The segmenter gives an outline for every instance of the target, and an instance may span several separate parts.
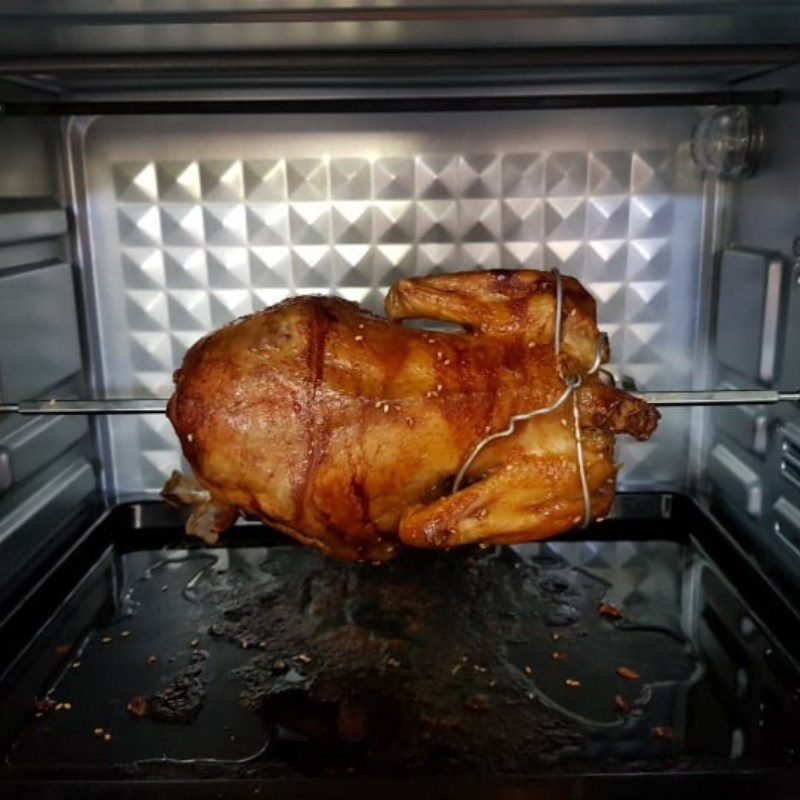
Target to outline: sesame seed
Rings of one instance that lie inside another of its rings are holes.
[[[571,679],[566,679],[565,682],[566,685],[572,688],[578,688],[581,686],[581,682],[579,680]]]
[[[151,655],[146,658],[146,663],[151,665],[157,663],[158,659],[156,655]]]
[[[377,400],[374,405],[375,408],[379,408],[382,404],[382,402],[381,400]]]
[[[77,669],[81,666],[81,662],[80,661],[76,661],[72,663],[71,668],[73,669]]]
[[[440,360],[442,359],[443,355],[442,351],[437,351],[437,359]]]
[[[361,330],[363,330],[365,326],[364,327],[364,323],[359,323],[358,325],[358,329]]]
[[[383,410],[384,414],[388,414],[389,410],[389,404],[387,403],[386,402],[383,406]]]
[[[194,435],[191,433],[190,432],[187,436],[187,441],[191,443],[194,441]]]
[[[93,730],[93,734],[98,737],[102,737],[105,731],[102,727],[95,727]]]
[[[130,635],[130,631],[128,630],[123,630],[122,632],[121,630],[120,636],[123,638],[128,638]]]
[[[356,336],[355,337],[355,341],[358,342],[362,342],[364,338],[362,335],[358,335]]]
[[[110,643],[112,640],[110,636],[105,636],[101,638],[101,643],[106,644]]]
[[[451,675],[455,675],[461,670],[462,666],[461,664],[456,664],[451,670]]]
[[[112,736],[110,732],[103,733],[103,737],[104,741],[108,742],[112,740]]]
[[[526,675],[531,676],[533,673],[532,668],[528,665],[524,666],[524,671]]]
[[[531,691],[530,690],[527,694],[527,698],[532,701],[533,700],[535,699],[535,693]]]
[[[450,359],[445,359],[444,364],[444,366],[449,366],[451,362]]]
[[[573,525],[577,524],[580,522],[580,518],[581,517],[577,516],[573,518],[571,522]]]

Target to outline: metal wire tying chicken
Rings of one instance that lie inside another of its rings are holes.
[[[609,357],[597,327],[595,302],[576,279],[560,278],[561,317],[556,318],[556,276],[545,271],[484,271],[405,279],[393,284],[385,301],[386,318],[376,316],[345,300],[319,297],[296,297],[233,322],[203,338],[190,349],[174,377],[176,388],[167,410],[196,479],[174,473],[163,490],[169,500],[194,506],[186,529],[211,543],[242,514],[256,518],[334,557],[384,562],[402,546],[441,549],[472,543],[508,544],[550,537],[607,514],[613,500],[617,469],[613,457],[614,434],[625,433],[646,440],[660,417],[654,406],[601,382],[591,370]],[[554,405],[573,381],[574,401],[516,425],[511,435],[489,442],[471,462],[469,457],[486,437],[507,428],[511,416]],[[415,318],[457,323],[462,329],[439,331],[407,327],[400,321]],[[468,463],[462,482],[453,492],[454,475]],[[582,466],[576,456],[576,433],[579,437]]]

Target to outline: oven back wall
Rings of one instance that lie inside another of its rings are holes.
[[[597,299],[601,326],[611,336],[613,361],[634,377],[642,389],[689,387],[698,304],[696,293],[701,251],[702,183],[690,160],[688,142],[697,114],[691,109],[348,116],[99,118],[73,121],[70,145],[78,189],[76,212],[83,221],[82,265],[95,302],[99,384],[112,396],[168,396],[172,373],[193,341],[216,326],[297,293],[336,294],[379,312],[388,286],[402,276],[458,269],[555,267],[582,280]],[[108,485],[114,497],[157,491],[181,458],[169,421],[159,415],[105,420]],[[649,443],[618,442],[622,488],[683,486],[687,469],[688,411],[667,411],[658,434]]]

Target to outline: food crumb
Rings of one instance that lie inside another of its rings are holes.
[[[146,658],[146,663],[151,665],[157,663],[158,659],[159,658],[155,655],[151,655]]]
[[[581,682],[579,680],[573,679],[566,679],[565,682],[566,685],[572,688],[578,688],[581,686]]]
[[[394,668],[398,668],[401,666],[401,662],[395,658],[390,656],[387,660],[387,664],[392,667]]]
[[[101,639],[101,643],[106,644],[110,643],[113,639],[109,636],[103,636]]]
[[[563,652],[559,651],[553,651],[551,654],[551,659],[558,662],[563,661],[567,658],[567,654]]]
[[[615,709],[624,714],[630,713],[631,707],[629,703],[618,693],[614,698],[614,705]]]
[[[112,734],[109,732],[104,732],[103,737],[104,741],[108,742],[112,740]]]
[[[190,646],[194,648],[198,647],[200,643],[200,639],[195,638],[190,642]]]
[[[562,635],[558,633],[555,633],[551,634],[551,640],[554,642],[559,642],[562,637]]]
[[[459,664],[454,665],[451,670],[451,675],[456,675],[461,670],[462,666],[463,665],[459,663]]]
[[[135,696],[130,700],[126,706],[126,710],[135,717],[141,718],[147,715],[149,705],[147,697],[142,696]]]
[[[673,740],[675,735],[673,728],[666,726],[655,726],[650,729],[652,734],[655,738]]]
[[[295,660],[299,661],[300,663],[307,664],[311,662],[313,658],[304,653],[302,653],[295,656]]]
[[[72,705],[71,702],[64,702],[63,705],[63,709],[68,711],[72,709]]]
[[[535,694],[533,691],[529,691],[528,693],[527,691],[527,698],[532,701],[533,700],[535,699]]]
[[[259,644],[259,648],[262,649],[266,649],[267,645],[268,644],[264,641],[260,641]]]
[[[56,655],[63,656],[70,652],[71,648],[71,644],[60,644],[55,647],[55,651]]]
[[[127,638],[131,635],[129,630],[124,630],[120,632],[120,637],[123,638]]]
[[[81,664],[81,662],[80,661],[76,661],[72,663],[71,666],[72,669],[76,669],[80,668]]]
[[[105,733],[104,728],[100,727],[94,727],[93,732],[94,736],[98,737],[102,737]]]
[[[629,680],[636,680],[640,678],[640,674],[636,671],[626,666],[619,666],[616,670],[617,675],[618,675]]]
[[[533,672],[531,666],[527,665],[524,668],[525,675],[532,676]]]
[[[602,602],[598,604],[597,610],[600,615],[612,618],[621,618],[624,616],[622,611],[618,606],[608,603]]]

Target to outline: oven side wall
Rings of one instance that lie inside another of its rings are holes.
[[[0,399],[10,402],[24,399],[79,396],[84,393],[85,361],[80,319],[80,286],[69,256],[69,219],[62,197],[60,134],[57,120],[4,120],[0,121]],[[0,414],[0,604],[22,588],[41,562],[58,551],[92,505],[96,489],[96,470],[89,422],[83,417],[45,416],[35,417]]]
[[[800,125],[800,105],[796,94],[787,89],[785,101],[778,106],[761,109],[766,142],[761,162],[754,177],[730,185],[731,202],[724,249],[718,255],[712,307],[716,322],[712,349],[716,385],[794,390],[800,387],[800,150],[797,146],[797,132]],[[727,520],[759,563],[789,590],[800,582],[800,406],[783,402],[774,406],[736,407],[707,413],[709,443],[705,471],[712,509]]]

